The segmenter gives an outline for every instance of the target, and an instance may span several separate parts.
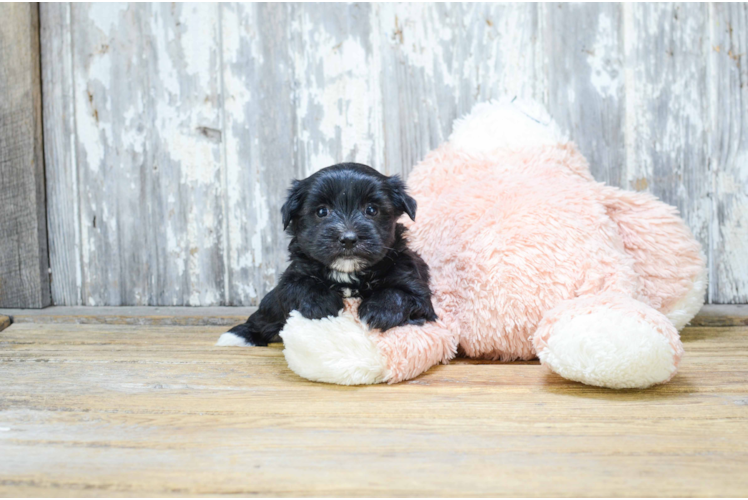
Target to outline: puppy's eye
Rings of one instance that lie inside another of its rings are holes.
[[[370,216],[376,216],[378,212],[378,208],[375,206],[370,204],[369,206],[368,204],[365,210],[365,213]]]
[[[327,207],[319,207],[316,212],[317,217],[322,218],[323,218],[329,215],[329,211]]]

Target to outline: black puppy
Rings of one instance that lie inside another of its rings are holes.
[[[264,297],[257,311],[244,323],[233,328],[220,340],[219,344],[265,345],[275,339],[292,310],[298,310],[305,318],[316,319],[337,315],[343,307],[343,297],[361,297],[359,316],[369,327],[384,330],[409,323],[420,324],[437,319],[431,301],[428,267],[418,254],[408,248],[404,239],[405,227],[396,221],[404,212],[415,221],[416,201],[406,193],[404,184],[398,176],[386,177],[367,165],[344,163],[325,168],[304,180],[294,181],[286,201],[281,210],[284,227],[292,237],[289,247],[290,265],[282,275],[277,286]]]

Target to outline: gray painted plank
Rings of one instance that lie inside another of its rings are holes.
[[[210,326],[222,325],[228,327],[244,322],[248,316],[256,311],[256,307],[191,307],[177,306],[173,307],[147,306],[54,306],[41,309],[0,309],[0,331],[3,327],[3,318],[8,318],[15,324],[25,323],[48,324],[115,324],[138,325]],[[205,332],[209,336],[215,336],[215,333]]]
[[[616,186],[622,186],[622,174],[625,163],[625,117],[623,23],[621,4],[584,3],[580,4],[540,4],[543,64],[549,86],[548,107],[550,113],[561,128],[578,146],[589,162],[591,171],[596,180]]]
[[[365,163],[381,170],[383,145],[382,140],[381,98],[379,83],[381,77],[372,41],[372,16],[370,4],[311,4],[293,4],[289,10],[290,54],[294,82],[296,160],[299,175],[306,176],[329,165],[346,161]]]
[[[50,304],[43,155],[42,146],[42,104],[39,55],[39,22],[37,5],[30,3],[2,3],[0,7],[0,127],[0,306],[39,308]]]
[[[218,4],[73,4],[72,9],[77,146],[80,206],[84,304],[89,305],[212,305],[224,303],[223,205],[222,200],[223,163]]]
[[[70,24],[71,9],[69,3],[46,3],[40,5],[40,35],[44,49],[41,54],[42,68],[44,131],[44,146],[47,202],[48,206],[47,221],[49,228],[49,254],[51,273],[51,293],[54,304],[82,305],[81,287],[82,283],[80,231],[80,212],[76,163],[76,139],[74,123],[75,109],[72,71],[73,73],[72,35]]]
[[[720,303],[748,303],[748,30],[748,4],[710,4],[711,49],[709,53],[710,71],[711,138],[710,149],[711,167],[714,177],[714,203],[712,217],[711,276],[711,300]]]
[[[546,94],[546,83],[538,65],[538,26],[537,7],[533,4],[446,4],[425,3],[421,4],[374,4],[376,29],[371,33],[380,56],[374,62],[381,73],[381,83],[384,154],[383,171],[389,174],[407,175],[415,164],[450,135],[454,120],[471,109],[474,103],[507,95],[533,98],[543,101]]]
[[[287,4],[223,4],[221,12],[222,22],[222,48],[225,101],[226,199],[229,274],[227,286],[228,303],[234,305],[256,304],[275,283],[278,275],[285,267],[287,242],[281,224],[280,207],[291,179],[305,175],[297,164],[294,138],[296,129],[294,100],[296,91],[291,43],[291,6]]]
[[[706,252],[710,243],[710,192],[711,180],[707,147],[708,118],[707,91],[708,10],[706,4],[669,4],[642,3],[624,5],[626,120],[626,150],[625,187],[639,191],[646,190],[679,209],[681,215]]]

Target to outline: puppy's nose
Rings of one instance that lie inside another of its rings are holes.
[[[351,231],[346,231],[339,239],[340,243],[347,249],[353,248],[357,242],[358,238],[355,233]]]

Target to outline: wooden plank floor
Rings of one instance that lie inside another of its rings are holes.
[[[535,363],[499,364],[460,361],[435,368],[415,380],[394,386],[344,387],[304,382],[286,368],[280,345],[263,348],[217,348],[212,345],[223,327],[48,324],[20,323],[0,331],[0,496],[154,496],[183,495],[302,496],[307,495],[398,496],[748,496],[748,327],[690,327],[683,332],[687,354],[680,374],[669,384],[645,391],[609,391],[566,381]]]

